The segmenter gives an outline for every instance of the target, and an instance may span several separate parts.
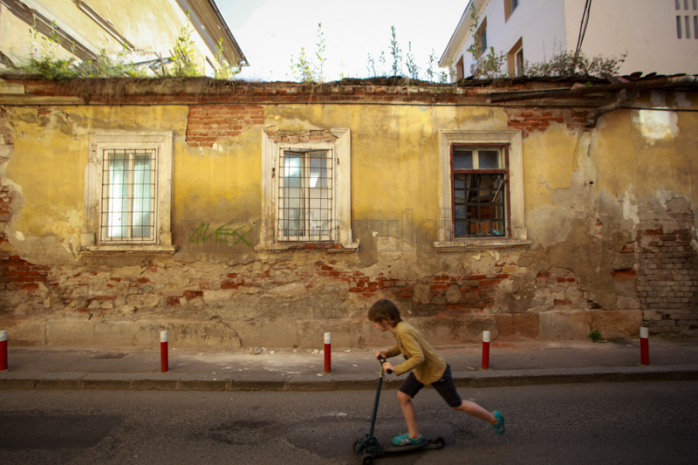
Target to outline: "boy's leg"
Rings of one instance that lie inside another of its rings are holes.
[[[418,439],[420,436],[417,425],[416,416],[416,412],[410,396],[398,390],[398,399],[400,403],[405,420],[407,425],[409,437],[413,439]]]
[[[463,401],[460,397],[453,382],[449,364],[440,380],[432,384],[432,385],[452,409],[462,411],[468,414],[486,421],[493,425],[497,425],[497,420],[494,414],[486,410],[475,403],[470,401]]]
[[[399,389],[397,395],[408,429],[408,434],[411,439],[418,439],[420,436],[417,425],[415,409],[411,399],[419,392],[424,385],[417,380],[413,373],[410,373]]]
[[[457,407],[451,407],[455,410],[458,410],[480,419],[485,420],[493,426],[497,424],[497,420],[494,414],[486,410],[477,404],[473,402],[469,401],[462,401],[461,405]]]

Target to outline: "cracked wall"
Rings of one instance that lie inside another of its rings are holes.
[[[379,298],[393,298],[404,314],[439,344],[478,341],[486,329],[499,341],[585,339],[592,328],[608,338],[635,337],[642,322],[656,332],[688,334],[696,331],[695,214],[693,168],[698,120],[688,111],[663,117],[647,116],[648,110],[620,110],[603,116],[594,130],[582,128],[575,110],[518,112],[483,106],[274,105],[259,101],[244,114],[245,124],[235,124],[236,113],[206,114],[196,105],[7,107],[0,114],[2,185],[0,219],[4,229],[0,247],[0,319],[19,343],[151,345],[159,329],[171,328],[173,345],[235,348],[249,345],[320,347],[323,331],[334,331],[336,345],[351,347],[387,343],[364,318],[369,305]],[[164,131],[174,132],[172,226],[175,255],[83,254],[79,244],[84,218],[84,181],[88,133],[104,131]],[[352,232],[361,245],[355,252],[316,245],[277,253],[257,249],[262,193],[261,131],[277,137],[327,137],[329,128],[350,127],[352,134]],[[522,127],[526,226],[530,242],[507,247],[483,245],[460,252],[434,248],[442,213],[438,211],[439,171],[438,131],[444,129],[499,130]],[[196,232],[203,223],[212,231],[225,224],[243,229],[245,242],[224,243]],[[675,289],[671,308],[657,308],[661,287]],[[636,102],[649,105],[667,96],[640,95]],[[681,96],[687,109],[696,105],[693,95]],[[207,117],[217,117],[207,130]]]

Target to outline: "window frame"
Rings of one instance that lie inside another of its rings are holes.
[[[88,161],[85,172],[85,207],[83,232],[81,238],[81,251],[85,253],[134,252],[159,253],[173,253],[177,250],[172,244],[171,221],[172,197],[172,176],[173,132],[116,133],[106,132],[104,133],[90,133],[89,138]],[[156,160],[153,230],[152,239],[140,240],[105,240],[104,233],[105,228],[103,224],[104,153],[109,150],[155,150],[157,155]]]
[[[282,227],[284,221],[291,221],[283,216],[287,209],[284,204],[286,198],[281,193],[285,186],[284,185],[282,173],[282,162],[283,158],[287,157],[286,152],[297,153],[301,153],[304,155],[301,167],[303,174],[300,179],[305,179],[310,177],[309,173],[311,169],[307,162],[306,154],[317,152],[326,152],[329,154],[328,159],[332,171],[329,190],[331,197],[329,201],[331,216],[335,216],[337,199],[335,193],[336,161],[333,146],[334,144],[326,143],[319,146],[327,145],[326,148],[317,147],[310,149],[287,146],[280,146],[279,155],[279,162],[277,167],[278,179],[278,207],[277,216],[279,226],[276,231],[276,242],[329,242],[334,241],[336,234],[335,228],[331,226],[328,235],[313,236],[310,232],[312,218],[302,217],[304,235],[300,236],[283,236],[281,232],[289,227]],[[310,211],[310,187],[306,186],[302,186],[303,194],[303,210]],[[334,219],[330,217],[327,221],[331,223]]]
[[[480,131],[458,130],[439,130],[440,171],[439,212],[438,240],[432,244],[438,249],[463,249],[487,247],[507,247],[532,244],[528,239],[524,213],[523,157],[522,152],[522,135],[520,130],[500,130]],[[473,147],[492,146],[506,147],[508,162],[508,220],[508,237],[499,238],[490,236],[479,238],[471,237],[455,238],[453,187],[452,182],[452,145],[465,145]]]
[[[333,128],[328,130],[336,139],[332,141],[299,141],[305,137],[298,137],[298,142],[277,142],[270,137],[266,131],[262,131],[262,218],[259,229],[260,239],[256,249],[272,251],[281,251],[307,244],[303,239],[295,240],[281,239],[279,228],[280,184],[279,164],[284,150],[299,151],[327,150],[331,152],[334,173],[332,181],[333,205],[332,232],[327,240],[309,242],[335,246],[339,245],[344,249],[353,250],[358,249],[359,243],[353,241],[351,226],[351,133],[349,128]]]
[[[505,191],[504,198],[504,207],[506,214],[504,219],[505,227],[507,234],[502,238],[507,238],[511,236],[511,228],[508,220],[511,216],[510,212],[509,189],[509,153],[508,145],[496,144],[480,144],[476,145],[468,144],[454,143],[450,145],[451,181],[451,216],[452,222],[451,237],[455,240],[488,239],[494,236],[471,236],[467,235],[462,237],[456,237],[456,212],[455,191],[454,182],[456,174],[475,174],[479,175],[494,174],[504,174],[505,177],[503,190]],[[454,169],[453,164],[453,158],[456,147],[463,147],[473,151],[490,148],[491,149],[497,149],[500,163],[504,165],[504,168],[488,169]],[[468,223],[466,220],[466,229]]]

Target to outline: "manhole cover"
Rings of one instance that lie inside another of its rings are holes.
[[[121,359],[127,356],[128,354],[126,353],[110,352],[107,352],[103,353],[97,354],[91,357],[93,359]]]

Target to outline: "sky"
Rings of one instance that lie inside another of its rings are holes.
[[[369,78],[368,54],[374,59],[376,75],[389,75],[392,62],[391,45],[391,26],[395,26],[397,43],[402,50],[404,74],[408,73],[405,64],[410,42],[414,61],[420,69],[420,79],[426,79],[425,71],[429,66],[429,58],[433,51],[434,59],[433,70],[437,73],[439,61],[469,0],[435,0],[431,2],[412,0],[357,0],[342,2],[331,0],[216,0],[217,5],[249,63],[237,77],[250,80],[273,81],[285,81],[294,80],[290,67],[292,56],[296,63],[302,48],[317,64],[318,23],[321,23],[325,41],[325,62],[323,75],[326,82],[340,79],[342,73],[347,77]],[[380,63],[381,51],[385,56],[385,66]]]

